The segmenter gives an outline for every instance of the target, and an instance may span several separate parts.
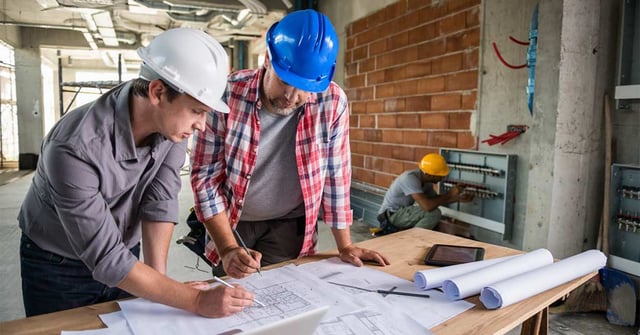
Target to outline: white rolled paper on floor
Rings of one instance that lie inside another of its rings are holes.
[[[467,273],[481,269],[486,267],[506,260],[516,256],[507,256],[505,257],[497,258],[449,266],[432,269],[417,271],[414,275],[414,282],[416,286],[421,289],[426,290],[442,286],[442,283],[447,279],[453,278]]]
[[[532,296],[568,282],[572,280],[598,270],[606,265],[607,258],[603,253],[597,250],[589,250],[584,252],[559,261],[553,264],[538,268],[534,270],[489,285],[481,290],[480,300],[487,309],[496,309],[507,306],[528,298]]]
[[[553,255],[546,249],[538,249],[524,254],[515,256],[510,259],[489,266],[479,270],[448,279],[443,282],[442,287],[446,297],[452,300],[457,300],[466,298],[480,293],[482,288],[507,278],[509,278],[553,263]]]

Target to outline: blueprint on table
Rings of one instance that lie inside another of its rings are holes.
[[[205,335],[229,333],[250,329],[323,306],[331,306],[316,332],[317,335],[351,334],[429,334],[428,325],[441,322],[452,316],[454,310],[460,313],[468,308],[465,302],[446,302],[452,306],[458,306],[443,315],[437,291],[428,291],[434,298],[419,298],[363,292],[349,294],[341,287],[327,283],[327,279],[366,285],[386,289],[396,286],[398,291],[416,291],[424,294],[425,291],[415,289],[411,282],[364,266],[359,268],[333,259],[300,266],[290,265],[262,272],[262,277],[255,275],[239,280],[228,280],[233,284],[237,283],[256,294],[256,298],[264,303],[266,307],[254,306],[232,316],[216,319],[205,318],[185,311],[139,298],[118,302],[122,312],[102,315],[112,317],[109,322],[103,322],[110,328],[80,332],[63,332],[62,334],[106,335],[111,334],[153,335],[174,334]],[[413,318],[404,311],[412,307]]]

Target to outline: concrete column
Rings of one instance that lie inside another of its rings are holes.
[[[21,169],[35,169],[37,159],[43,137],[42,96],[41,62],[39,48],[15,48],[16,72],[16,93],[18,113],[19,153],[19,165]]]

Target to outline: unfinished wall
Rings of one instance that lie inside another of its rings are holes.
[[[345,50],[345,87],[350,100],[351,112],[351,137],[353,178],[357,181],[385,188],[389,186],[395,177],[405,170],[414,168],[421,157],[442,147],[470,149],[474,147],[475,141],[470,126],[476,103],[480,27],[479,22],[479,0],[465,1],[425,1],[403,0],[388,6],[347,26],[347,42]]]

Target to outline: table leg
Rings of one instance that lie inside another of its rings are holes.
[[[548,315],[549,311],[548,306],[538,313],[525,321],[522,325],[521,331],[521,335],[548,335]]]

